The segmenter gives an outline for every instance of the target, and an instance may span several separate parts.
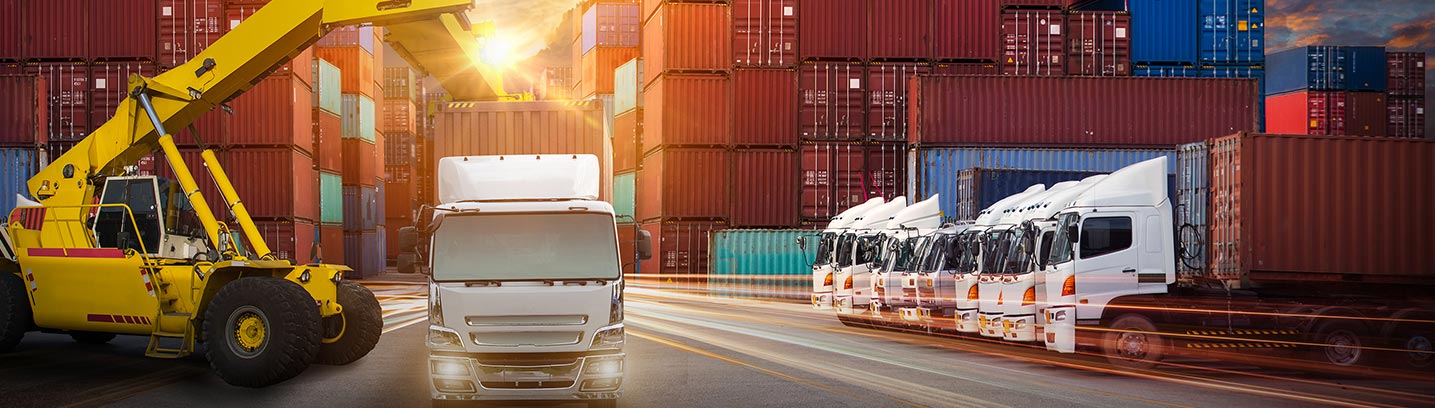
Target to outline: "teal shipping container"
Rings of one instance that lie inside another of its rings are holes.
[[[342,90],[341,72],[339,68],[321,59],[315,58],[313,65],[313,107],[338,115],[343,107],[341,94]]]
[[[635,222],[634,214],[635,206],[635,172],[631,172],[626,174],[618,174],[613,176],[613,189],[614,193],[612,203],[619,222]]]
[[[375,105],[373,100],[367,96],[352,94],[341,94],[342,106],[340,113],[343,125],[341,134],[343,138],[358,138],[372,143],[376,143],[376,126]]]
[[[320,193],[319,197],[320,213],[320,223],[326,225],[337,225],[342,224],[344,220],[342,179],[341,175],[320,171],[319,174],[319,181]]]
[[[639,84],[640,80],[643,76],[643,59],[633,59],[615,69],[615,83],[614,112],[619,114],[630,111],[636,108],[642,107],[642,101]]]
[[[723,230],[713,231],[709,255],[709,291],[711,295],[747,298],[791,299],[808,300],[811,293],[811,264],[815,258],[817,241],[819,232],[810,230]],[[798,243],[800,237],[808,243],[804,247]]]

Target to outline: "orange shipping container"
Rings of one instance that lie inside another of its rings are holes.
[[[639,48],[605,48],[599,47],[581,56],[582,70],[583,79],[579,85],[580,89],[580,96],[584,98],[597,94],[613,94],[615,88],[614,84],[616,68],[633,59],[638,57],[640,52]]]
[[[343,185],[351,185],[374,186],[377,179],[380,167],[377,162],[377,152],[375,144],[359,139],[342,139],[343,152],[342,181]]]
[[[416,133],[417,113],[417,107],[412,101],[405,99],[384,99],[382,114],[380,119],[381,125],[379,128],[383,133],[404,133],[411,134]]]
[[[718,72],[732,70],[732,14],[729,5],[719,4],[664,3],[644,25],[642,43],[644,62],[644,73],[643,84],[651,83],[664,73],[673,72]]]
[[[731,127],[729,77],[721,75],[666,75],[648,86],[643,95],[645,105],[643,149],[651,151],[664,145],[683,146],[728,146],[731,142]]]
[[[316,168],[336,172],[341,171],[343,167],[342,158],[343,149],[342,144],[342,119],[337,115],[316,108],[312,110],[314,153]]]
[[[613,167],[616,172],[633,170],[638,167],[642,152],[641,140],[643,115],[643,108],[639,108],[617,115],[614,120],[612,136],[613,140]]]
[[[361,94],[372,98],[374,94],[375,78],[374,79],[375,59],[371,53],[357,46],[338,48],[317,48],[315,56],[328,62],[339,68],[341,72],[341,85],[342,93],[349,94]]]
[[[223,153],[221,164],[230,179],[237,193],[252,217],[264,219],[317,220],[319,215],[317,178],[313,170],[313,161],[305,152],[289,147],[272,148],[250,148],[229,150]]]
[[[233,146],[291,146],[308,153],[313,147],[312,93],[308,85],[291,75],[272,75],[231,102],[235,117],[229,121],[226,144]]]

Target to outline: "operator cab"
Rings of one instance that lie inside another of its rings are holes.
[[[100,205],[122,205],[126,206],[101,206],[90,222],[98,247],[131,250],[152,257],[172,259],[194,259],[198,254],[213,255],[208,252],[204,237],[206,233],[187,196],[177,181],[151,176],[136,176],[132,177],[111,177],[106,180],[100,198]]]

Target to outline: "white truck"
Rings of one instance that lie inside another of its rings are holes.
[[[427,338],[432,398],[437,402],[478,400],[553,400],[586,401],[595,406],[615,406],[622,390],[625,364],[623,310],[624,279],[621,273],[614,210],[609,203],[598,201],[600,166],[593,155],[451,156],[438,161],[437,192],[440,204],[422,212],[421,233],[410,228],[401,232],[402,246],[413,252],[420,234],[430,243],[422,254],[429,276],[429,328]],[[640,233],[635,247],[641,259],[651,256],[650,237]]]
[[[1078,197],[1107,176],[1098,175],[1089,177],[1069,186],[1062,186],[1060,182],[1039,198],[1029,202],[1022,208],[1024,221],[1009,234],[1011,250],[1005,261],[1001,273],[1000,286],[1001,298],[1006,301],[999,304],[1003,340],[1016,342],[1038,342],[1036,326],[1045,322],[1038,319],[1038,309],[1046,300],[1044,275],[1036,272],[1044,270],[1056,232],[1056,224],[1052,217],[1059,211],[1068,207]]]
[[[1031,196],[1045,191],[1045,186],[1037,183],[1022,192],[1000,200],[988,208],[978,213],[972,227],[963,232],[961,243],[966,246],[965,251],[970,260],[959,273],[950,274],[940,273],[936,284],[939,288],[950,287],[955,295],[953,310],[957,332],[965,334],[978,334],[982,326],[978,316],[980,296],[979,281],[987,265],[991,265],[995,241],[992,235],[999,235],[1001,231],[994,227],[1002,215],[1001,209],[1006,208]]]
[[[851,238],[851,259],[839,259],[834,280],[841,283],[834,291],[834,304],[839,315],[870,314],[872,289],[872,276],[871,271],[880,251],[886,225],[894,215],[906,207],[905,197],[899,196],[862,214],[860,218],[856,219],[850,231],[844,234],[844,238]],[[839,247],[839,251],[846,251],[849,249]]]
[[[873,269],[871,309],[876,314],[887,312],[898,313],[900,308],[914,306],[916,302],[915,287],[909,287],[903,284],[908,276],[906,272],[913,269],[913,261],[925,255],[927,242],[931,234],[941,226],[941,214],[938,195],[934,195],[928,199],[909,206],[896,213],[888,223],[883,233],[885,237],[879,259]]]
[[[1004,207],[997,208],[997,220],[987,233],[981,273],[977,275],[978,285],[978,317],[981,336],[999,339],[1003,337],[1003,321],[1005,305],[1019,300],[1007,298],[1003,292],[1003,280],[1014,274],[1015,265],[1020,261],[1011,258],[1025,255],[1019,245],[1024,242],[1025,231],[1021,227],[1028,219],[1026,215],[1031,207],[1054,194],[1058,194],[1079,184],[1076,180],[1053,184],[1050,188],[1038,193],[1028,194]]]
[[[849,236],[845,234],[857,218],[867,211],[883,204],[884,200],[880,197],[876,197],[842,212],[831,220],[827,228],[822,231],[817,243],[816,258],[811,266],[813,273],[813,286],[812,303],[815,309],[824,310],[833,308],[833,299],[834,277],[839,258],[851,255],[850,250],[842,253],[838,250],[846,245],[849,249],[854,236]],[[807,242],[800,240],[799,245],[806,246]]]

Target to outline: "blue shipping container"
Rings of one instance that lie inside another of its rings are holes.
[[[319,198],[320,202],[320,222],[324,225],[332,225],[344,223],[344,213],[343,209],[344,195],[344,190],[342,186],[342,179],[340,175],[320,171],[319,176],[320,194]]]
[[[712,294],[725,296],[763,298],[809,299],[811,291],[811,266],[816,254],[816,245],[820,232],[809,230],[724,230],[713,232],[709,257],[709,290]],[[806,249],[798,244],[799,237],[807,242]]]
[[[1205,63],[1224,64],[1260,64],[1264,59],[1264,22],[1265,0],[1200,0],[1201,29],[1200,40],[1201,61]]]
[[[1198,60],[1199,54],[1198,47],[1199,21],[1197,0],[1141,0],[1128,2],[1132,28],[1132,63],[1154,63],[1171,65],[1188,64],[1194,65]]]
[[[971,168],[960,171],[957,175],[955,202],[955,213],[943,212],[944,217],[953,220],[973,220],[977,213],[989,207],[999,201],[1014,194],[1020,193],[1033,185],[1040,184],[1050,187],[1057,183],[1068,181],[1078,181],[1102,172],[1078,171],[1031,170]]]
[[[1199,272],[1204,266],[1204,246],[1207,225],[1206,216],[1209,197],[1207,161],[1208,151],[1204,142],[1199,142],[1180,146],[1177,150],[1177,172],[1175,177],[1176,198],[1174,209],[1177,220],[1178,246],[1182,251],[1177,267],[1180,272],[1187,274]]]
[[[1345,90],[1349,91],[1388,92],[1388,62],[1386,49],[1382,47],[1341,47],[1346,55],[1347,70]]]
[[[29,200],[33,201],[28,191],[27,181],[37,174],[39,166],[37,152],[35,148],[5,148],[0,150],[0,174],[0,219],[8,218],[17,203],[17,196],[22,196]]]
[[[1155,65],[1141,64],[1135,66],[1132,71],[1132,75],[1138,77],[1178,78],[1191,78],[1200,76],[1201,69],[1196,66],[1190,65]]]
[[[384,254],[382,250],[383,245],[381,241],[383,237],[375,230],[359,232],[344,232],[344,248],[345,258],[344,263],[354,271],[347,277],[361,279],[375,276],[383,272]]]
[[[385,224],[386,213],[387,215],[386,208],[385,182],[381,179],[375,181],[375,215],[376,228],[382,231]]]
[[[1307,46],[1290,49],[1269,55],[1266,62],[1267,76],[1266,95],[1275,95],[1306,90],[1325,91],[1364,91],[1385,92],[1387,88],[1387,63],[1384,47]]]
[[[343,227],[346,232],[371,230],[377,227],[378,223],[377,200],[377,192],[375,188],[369,187],[344,185],[343,190]]]
[[[339,68],[320,58],[315,58],[313,65],[314,84],[312,88],[312,106],[336,115],[340,114],[343,108],[342,97],[342,74]]]

